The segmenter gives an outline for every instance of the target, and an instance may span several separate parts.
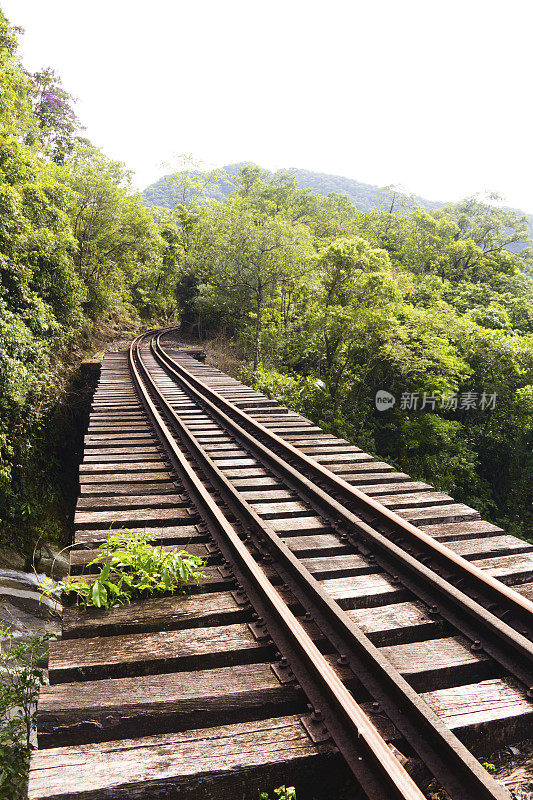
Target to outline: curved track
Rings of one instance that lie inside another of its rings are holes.
[[[151,515],[134,511],[134,500],[147,507],[149,491],[155,492],[153,506],[180,508],[153,514],[156,523],[189,514],[192,540],[205,542],[211,563],[218,564],[224,586],[232,588],[237,610],[230,619],[249,619],[256,645],[266,653],[276,652],[274,674],[287,691],[302,690],[309,705],[301,720],[313,743],[333,741],[367,797],[377,800],[421,800],[424,796],[404,765],[421,764],[453,800],[503,799],[511,796],[486,772],[428,698],[456,691],[459,696],[466,682],[472,693],[492,690],[492,685],[508,687],[526,723],[519,729],[531,735],[530,699],[533,682],[533,604],[525,595],[502,582],[350,482],[313,454],[333,453],[350,463],[359,457],[357,449],[330,438],[304,420],[257,396],[249,400],[259,413],[241,403],[238,385],[229,399],[224,376],[196,363],[178,347],[174,329],[147,333],[132,342],[128,357],[130,379],[144,415],[133,404],[124,408],[126,432],[118,434],[156,468],[154,452],[158,451],[166,462],[180,501],[160,493],[172,489],[163,471],[137,476],[105,479],[105,462],[87,485],[79,523],[72,568],[81,571],[105,533],[104,521],[148,521]],[[66,616],[65,640],[51,650],[51,682],[78,681],[80,699],[94,695],[95,680],[105,691],[123,691],[131,675],[174,671],[178,656],[131,665],[132,656],[85,657],[82,647],[71,644],[78,637],[102,637],[104,651],[125,645],[124,634],[132,630],[127,646],[147,650],[140,633],[168,629],[160,616],[150,619],[139,610],[132,620],[123,615]],[[57,712],[61,687],[51,686],[41,706],[40,744],[63,744],[68,730],[80,743],[135,736],[135,715],[106,723],[103,714],[73,709]],[[101,402],[93,447],[120,427],[120,414],[109,390]],[[414,661],[425,646],[436,667],[425,666],[423,678],[397,660],[401,648],[412,647]],[[177,729],[172,717],[158,722],[143,722],[146,733]],[[460,736],[474,746],[487,726],[475,724]],[[79,796],[30,790],[31,800]],[[124,449],[112,447],[96,458],[121,461]],[[36,757],[35,786],[47,769],[44,749],[41,763]],[[357,600],[358,584],[374,580],[374,590]],[[112,499],[113,480],[120,482],[125,499]],[[115,682],[101,679],[108,675],[104,662],[114,663]],[[126,381],[121,377],[117,392],[130,402]],[[169,527],[168,546],[177,538]],[[131,498],[132,484],[142,496]],[[503,727],[499,742],[506,742]]]
[[[483,649],[525,684],[526,691],[533,682],[533,647],[530,640],[492,613],[496,611],[528,630],[533,630],[533,604],[423,533],[291,445],[193,376],[163,349],[160,334],[150,338],[150,353],[183,390],[250,452],[275,469],[279,476],[333,523],[340,534],[349,536],[351,543],[375,546],[373,552],[386,555],[380,565],[402,578],[406,574],[405,585],[433,608],[439,603],[439,611],[477,646],[483,638]],[[143,374],[138,384],[139,391],[149,391],[204,477],[241,521],[241,536],[254,538],[257,550],[280,570],[280,576],[351,670],[452,797],[504,797],[504,793],[394,668],[330,597],[267,523],[263,521],[219,469],[168,402],[151,377],[136,342],[132,349],[132,364],[137,363]],[[351,714],[352,728],[344,729],[338,717],[349,709],[346,693],[336,694],[333,688],[339,679],[331,669],[324,670],[324,660],[302,662],[298,652],[303,632],[301,626],[292,642],[282,635],[274,611],[263,603],[261,608],[265,626],[311,700],[349,765],[372,797],[415,797],[417,790],[405,780],[378,788],[362,773],[360,740],[368,729],[373,735],[364,743],[365,755],[372,763],[371,772],[377,774],[381,768],[391,781],[399,765],[368,718],[355,724],[355,712]],[[240,565],[240,584],[258,609],[253,577]],[[365,515],[373,514],[373,528],[338,500],[339,496],[356,503]],[[482,596],[492,612],[456,587],[467,576],[471,595]],[[229,552],[220,534],[212,531],[229,563],[236,567],[236,554]],[[429,550],[438,559],[441,575],[431,569],[426,555]],[[287,607],[283,623],[289,629],[297,623]],[[400,543],[392,542],[380,532],[387,526],[391,530]],[[327,679],[326,692],[319,690],[320,676]],[[447,571],[453,581],[442,578]]]

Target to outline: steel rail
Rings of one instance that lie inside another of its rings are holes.
[[[248,591],[254,595],[256,606],[268,614],[268,619],[277,621],[276,629],[281,640],[288,640],[291,648],[296,648],[316,684],[315,694],[319,703],[327,697],[336,704],[338,713],[342,715],[351,752],[343,753],[358,780],[370,796],[386,800],[393,797],[403,800],[424,800],[424,796],[396,758],[371,721],[355,701],[328,662],[320,652],[259,565],[251,555],[210,494],[205,488],[176,442],[174,436],[150,396],[154,395],[158,404],[165,407],[165,400],[144,365],[138,350],[144,334],[132,342],[129,357],[130,369],[133,381],[142,403],[163,445],[184,484],[211,530],[217,532],[221,547],[238,571],[246,574]],[[150,393],[145,385],[150,384]],[[139,369],[144,373],[141,379]]]
[[[151,341],[153,355],[174,379],[179,381],[193,397],[207,408],[246,447],[250,447],[299,493],[303,493],[312,505],[331,522],[332,526],[348,536],[356,548],[366,555],[377,557],[378,563],[388,572],[398,578],[435,613],[440,614],[470,639],[475,649],[485,651],[523,684],[530,695],[533,684],[533,643],[529,638],[493,613],[495,603],[505,617],[512,605],[515,617],[520,613],[520,623],[526,632],[533,631],[533,603],[401,518],[373,499],[368,497],[307,455],[302,453],[203,383],[168,355],[160,345],[161,332]],[[402,542],[392,540],[357,516],[318,485],[279,456],[222,410],[219,405],[238,418],[247,426],[287,453],[292,460],[316,467],[320,475],[328,474],[335,486],[340,485],[369,501],[373,509],[385,512],[386,519],[395,518],[406,534],[413,532],[415,537],[435,548],[446,561],[446,572],[437,572],[424,556],[418,557],[401,546]],[[484,587],[490,587],[489,596],[485,598],[486,607],[478,601]],[[470,579],[471,594],[462,591],[466,578]],[[361,536],[368,547],[361,547]]]
[[[203,475],[230,503],[244,524],[267,535],[271,550],[283,567],[276,570],[306,607],[311,607],[318,624],[325,619],[330,640],[364,685],[378,690],[372,694],[383,700],[383,709],[454,799],[509,798],[508,793],[491,778],[475,759],[336,603],[325,592],[269,525],[262,520],[219,470],[186,425],[173,410],[150,375],[137,346],[132,349],[132,373],[141,395],[143,390],[134,360],[143,372],[143,378],[170,425],[186,442],[186,449],[200,467]],[[258,570],[263,582],[267,579],[234,529],[222,514],[191,468],[150,398],[144,395],[143,403],[152,419],[171,437],[167,444],[182,470],[186,469],[188,489],[211,522],[209,527],[223,554],[237,569],[240,581],[253,605],[268,620],[267,627],[277,646],[288,656],[293,672],[314,706],[323,709],[324,721],[334,740],[355,774],[367,790],[369,777],[364,755],[361,763],[361,746],[374,769],[381,775],[382,763],[372,750],[370,740],[375,740],[378,750],[397,773],[398,760],[389,758],[390,750],[327,661],[313,644],[318,661],[309,658],[311,640],[279,595],[274,593],[283,606],[270,608],[262,591],[254,584]],[[400,785],[394,784],[392,795],[390,785],[385,791],[386,798],[399,796]],[[289,637],[280,622],[283,616],[284,626],[288,619],[295,636]],[[354,715],[361,715],[364,722],[363,726],[354,725]],[[382,797],[374,787],[369,793],[372,798]],[[350,719],[345,718],[350,709],[354,709]],[[273,585],[267,581],[269,589],[275,592]],[[414,791],[412,781],[407,791]]]

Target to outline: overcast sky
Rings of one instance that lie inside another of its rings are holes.
[[[532,119],[531,106],[533,3],[529,0],[446,0],[363,0],[271,0],[262,3],[251,0],[90,0],[0,0],[0,6],[13,23],[25,28],[22,50],[24,64],[31,70],[50,65],[61,74],[65,88],[78,98],[77,111],[92,141],[136,171],[137,183],[142,188],[165,172],[160,163],[186,151],[216,166],[249,159],[269,168],[296,167],[342,175],[378,185],[397,184],[431,199],[454,200],[474,192],[499,191],[510,204],[533,213]]]

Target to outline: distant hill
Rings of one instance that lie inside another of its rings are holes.
[[[359,211],[367,212],[390,202],[391,194],[388,190],[377,186],[341,176],[319,173],[302,169],[291,168],[289,171],[293,174],[298,187],[302,189],[308,188],[314,190],[318,194],[325,196],[332,192],[348,195]],[[156,205],[172,209],[178,203],[178,196],[169,183],[169,176],[164,176],[146,188],[142,193],[144,203],[148,206]],[[250,162],[232,164],[223,166],[230,179],[228,183],[217,187],[211,192],[206,195],[212,199],[223,200],[233,191],[233,185],[231,181],[241,168]],[[431,201],[416,195],[415,200],[422,208],[429,210],[444,206],[446,202]],[[528,218],[531,238],[533,238],[533,215],[525,213],[517,209],[512,209]],[[511,245],[510,250],[516,248]]]
[[[298,188],[304,189],[308,188],[314,190],[318,194],[325,196],[332,192],[348,195],[357,208],[362,211],[370,211],[391,199],[391,193],[380,187],[340,176],[314,172],[302,169],[290,168],[290,173],[294,175]],[[169,176],[164,176],[141,192],[145,205],[150,206],[157,205],[169,208],[174,207],[178,201],[178,196],[168,181]],[[218,187],[206,196],[214,199],[224,200],[234,188],[232,182]],[[247,162],[225,165],[223,168],[231,180]],[[420,197],[416,197],[416,201],[425,209],[431,209],[441,207],[444,203],[436,201],[430,201]]]

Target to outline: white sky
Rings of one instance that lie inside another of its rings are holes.
[[[529,0],[327,0],[142,0],[0,0],[0,6],[13,23],[25,28],[22,51],[24,63],[31,70],[50,65],[61,74],[65,88],[80,100],[76,108],[91,140],[135,170],[140,188],[166,172],[160,164],[185,151],[216,165],[249,159],[269,168],[298,167],[337,174],[380,185],[395,183],[431,199],[453,200],[477,191],[499,191],[511,205],[533,213],[532,121],[531,102],[533,3]]]

